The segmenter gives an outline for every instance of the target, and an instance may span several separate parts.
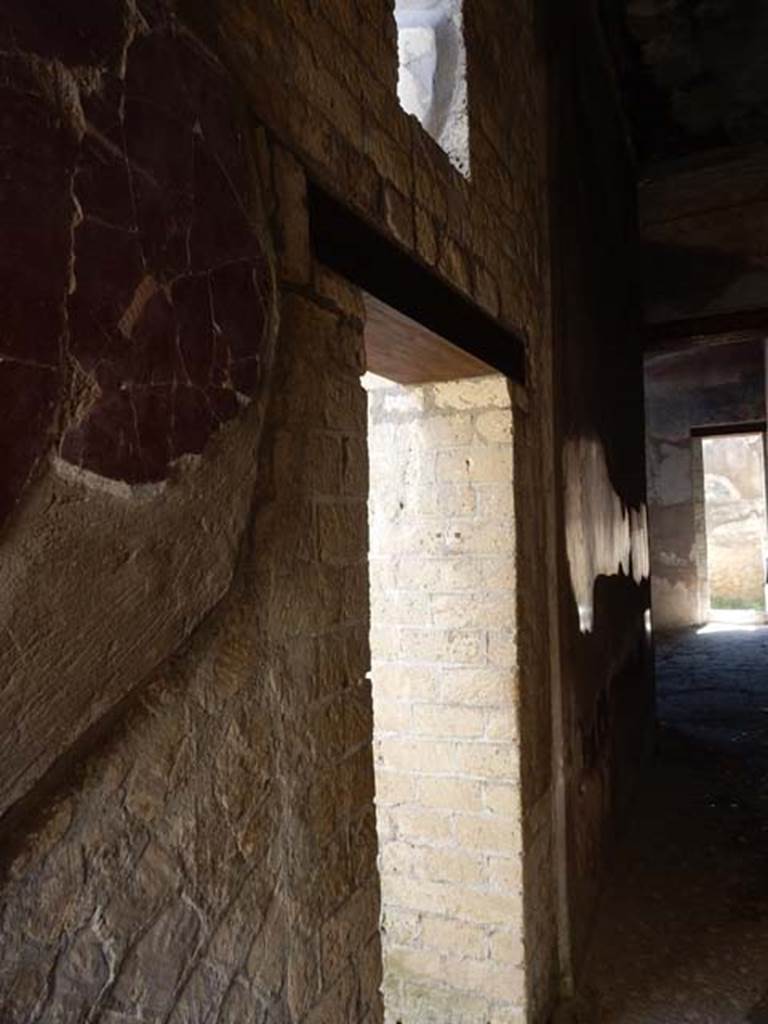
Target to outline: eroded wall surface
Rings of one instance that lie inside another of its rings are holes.
[[[502,377],[482,377],[426,386],[379,386],[369,390],[372,671],[376,756],[376,798],[382,881],[385,1021],[415,1024],[466,1024],[524,1020],[526,1005],[517,660],[515,646],[516,597],[513,468],[513,410],[508,382]]]
[[[653,619],[656,630],[681,628],[704,621],[709,611],[706,583],[706,560],[701,548],[704,535],[702,462],[696,460],[696,445],[690,429],[759,421],[765,419],[765,382],[763,341],[713,345],[663,354],[646,359],[647,452],[651,550]]]
[[[0,650],[4,713],[1,726],[0,813],[27,791],[71,741],[93,724],[190,632],[223,595],[232,579],[234,555],[248,510],[276,323],[274,269],[257,176],[248,171],[252,153],[233,109],[233,93],[220,63],[190,35],[170,31],[160,15],[114,5],[84,27],[82,15],[49,38],[33,12],[0,22],[3,39],[3,142],[8,181],[1,198],[4,237],[0,380],[6,411],[1,427],[0,512],[6,525],[2,578],[5,635],[19,638]],[[219,451],[216,459],[200,458],[210,439]]]
[[[515,429],[518,572],[530,595],[517,620],[521,730],[532,739],[522,764],[524,816],[524,871],[537,881],[537,897],[524,908],[536,945],[527,977],[533,1018],[544,1016],[555,992],[546,591],[544,524],[537,515],[548,469],[547,201],[544,183],[544,97],[533,3],[482,0],[466,16],[472,181],[467,181],[398,101],[395,25],[388,0],[348,3],[128,0],[69,5],[66,18],[50,5],[5,0],[0,9],[4,92],[2,316],[2,641],[4,719],[0,843],[3,948],[0,966],[0,1016],[7,1022],[60,1021],[376,1022],[381,1016],[368,653],[365,404],[360,386],[362,311],[354,294],[313,264],[304,191],[308,172],[528,341],[527,401]]]
[[[360,350],[355,334],[339,328],[339,316],[308,298],[283,303],[283,323],[270,424],[262,445],[258,499],[245,529],[233,586],[193,640],[149,677],[115,722],[107,722],[84,751],[72,751],[68,776],[49,778],[33,803],[19,805],[4,821],[0,1004],[4,1021],[295,1021],[377,1020],[380,965],[369,685],[364,677],[368,659],[366,617],[364,399],[357,386]],[[326,394],[346,385],[347,398],[328,430]]]

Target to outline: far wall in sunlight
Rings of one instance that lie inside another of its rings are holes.
[[[729,609],[747,609],[764,612],[765,543],[766,521],[764,490],[764,459],[762,434],[748,434],[704,438],[702,443],[704,472],[706,552],[710,607],[714,610]]]
[[[706,623],[710,613],[705,547],[703,486],[701,458],[702,444],[692,433],[727,424],[753,423],[765,419],[765,386],[764,341],[756,341],[692,346],[647,357],[645,368],[647,469],[653,624],[660,631]]]

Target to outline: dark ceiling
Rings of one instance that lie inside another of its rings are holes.
[[[716,148],[768,142],[768,0],[601,0],[604,21],[618,60],[626,104],[640,163],[672,159]]]

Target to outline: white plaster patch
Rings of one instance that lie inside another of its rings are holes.
[[[82,485],[89,489],[101,492],[123,500],[140,501],[149,501],[153,500],[163,493],[167,486],[167,481],[153,483],[132,485],[120,480],[114,480],[91,471],[74,465],[58,456],[53,456],[51,462],[55,475],[61,479],[68,482]]]
[[[631,575],[637,584],[649,576],[648,525],[646,507],[628,510],[612,486],[603,448],[599,441],[578,439],[566,441],[564,453],[566,544],[572,586],[578,609],[581,632],[591,632],[594,624],[594,585],[598,576]]]

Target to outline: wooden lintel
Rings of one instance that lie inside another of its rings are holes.
[[[369,294],[363,293],[366,312],[365,339],[368,371],[402,384],[418,384],[434,381],[444,381],[495,373],[494,368],[466,352],[432,331]]]
[[[526,349],[523,338],[480,307],[367,220],[314,183],[309,182],[308,197],[311,242],[315,258],[359,287],[379,304],[376,308],[381,319],[385,307],[400,316],[396,332],[401,364],[410,344],[416,345],[412,370],[402,369],[403,373],[429,373],[428,379],[441,379],[447,361],[459,361],[458,353],[438,355],[438,340],[451,346],[466,358],[456,364],[465,367],[465,377],[469,368],[484,364],[484,372],[500,372],[518,384],[525,384]],[[427,362],[434,357],[435,365],[431,370]]]

